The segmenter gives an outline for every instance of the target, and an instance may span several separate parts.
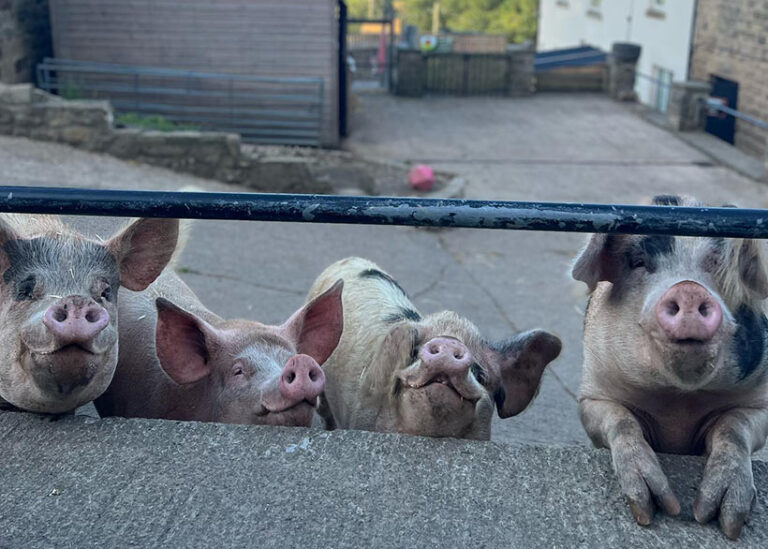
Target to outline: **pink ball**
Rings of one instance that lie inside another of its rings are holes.
[[[434,172],[431,166],[421,164],[415,166],[409,171],[408,182],[413,189],[421,191],[429,191],[434,184],[435,180]]]

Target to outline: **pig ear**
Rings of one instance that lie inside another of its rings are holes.
[[[7,255],[5,249],[5,245],[10,241],[18,239],[20,237],[16,232],[5,220],[0,217],[0,275],[10,268],[10,260]]]
[[[571,273],[573,278],[586,283],[590,293],[594,291],[598,282],[603,281],[616,282],[621,275],[624,265],[620,252],[622,242],[624,238],[623,235],[592,234],[585,247],[574,262]]]
[[[211,373],[211,367],[209,361],[209,347],[208,340],[214,329],[203,320],[177,306],[165,298],[157,298],[156,303],[157,311],[156,350],[161,366],[167,375],[175,382],[182,385],[198,381]]]
[[[282,327],[288,337],[295,345],[299,354],[309,355],[322,365],[334,351],[342,334],[343,326],[343,315],[342,300],[343,280],[338,280],[333,286],[307,304],[295,313],[291,317]]]
[[[139,291],[143,290],[156,279],[171,259],[176,246],[179,234],[179,221],[175,219],[158,219],[144,218],[135,221],[105,243],[106,248],[118,261],[121,277],[121,284],[130,290]]]
[[[548,332],[541,330],[531,330],[517,335],[512,341],[496,347],[492,352],[495,364],[498,368],[494,398],[496,402],[498,415],[502,418],[511,417],[523,411],[533,399],[539,388],[541,377],[546,366],[559,355],[562,345],[560,339]]]
[[[746,285],[761,299],[766,299],[768,296],[768,263],[765,256],[764,244],[760,241],[751,239],[744,239],[735,246],[738,253],[738,260],[737,262],[741,278]]]

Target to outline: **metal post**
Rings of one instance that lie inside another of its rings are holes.
[[[347,84],[347,47],[346,43],[347,35],[347,7],[344,0],[339,0],[338,5],[338,53],[338,84],[339,88],[338,93],[338,129],[339,137],[343,138],[348,135],[347,126],[348,82]]]

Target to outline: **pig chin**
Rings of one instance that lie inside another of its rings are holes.
[[[688,391],[699,389],[708,384],[717,373],[724,335],[720,333],[708,342],[686,341],[678,341],[669,339],[659,327],[649,329],[643,325],[651,344],[649,361],[656,365],[659,371],[670,384],[679,389]]]

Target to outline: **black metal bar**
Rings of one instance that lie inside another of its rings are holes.
[[[712,98],[708,98],[704,101],[707,108],[723,112],[734,117],[747,122],[767,131],[768,129],[768,122],[762,120],[746,114],[740,111],[731,108],[724,105]]]
[[[279,194],[94,190],[90,189],[3,186],[0,190],[0,212],[37,213],[74,215],[158,217],[296,222],[479,228],[566,232],[648,234],[671,234],[685,236],[706,236],[768,238],[768,209],[705,208],[565,203],[515,202],[444,199],[367,197]]]

